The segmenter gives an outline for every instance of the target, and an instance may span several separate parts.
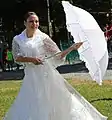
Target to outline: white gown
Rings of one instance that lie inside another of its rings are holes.
[[[6,114],[3,120],[106,120],[107,118],[99,113],[92,105],[88,102],[75,90],[71,87],[59,73],[55,68],[61,63],[64,61],[59,59],[59,56],[55,57],[53,57],[49,60],[50,59],[44,59],[44,58],[54,54],[55,53],[60,51],[54,42],[45,34],[38,30],[37,29],[37,33],[32,39],[31,37],[32,40],[26,37],[25,31],[24,31],[19,35],[14,37],[13,43],[12,46],[14,58],[15,58],[20,55],[24,56],[35,57],[39,57],[44,60],[43,65],[35,65],[31,63],[24,63],[25,65],[25,76],[19,93],[13,104]]]

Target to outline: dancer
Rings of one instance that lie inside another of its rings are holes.
[[[12,48],[13,52],[14,58],[16,62],[25,64],[25,74],[21,88],[19,93],[13,104],[9,110],[4,118],[4,120],[101,120],[96,118],[98,117],[93,118],[86,107],[81,103],[77,97],[70,93],[66,86],[64,78],[63,78],[55,68],[62,63],[63,63],[64,57],[71,51],[79,48],[82,44],[82,43],[73,44],[73,45],[64,51],[61,52],[55,43],[51,40],[49,36],[42,32],[38,29],[39,23],[39,19],[37,15],[33,12],[29,12],[25,15],[25,19],[24,23],[26,27],[26,28],[21,34],[14,37]]]

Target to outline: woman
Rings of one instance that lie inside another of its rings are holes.
[[[15,61],[19,63],[24,63],[26,67],[25,68],[25,75],[22,86],[18,95],[15,101],[3,120],[100,120],[97,115],[93,117],[85,107],[79,102],[78,98],[70,93],[67,88],[64,82],[64,79],[58,72],[55,68],[60,64],[63,62],[65,56],[71,51],[79,48],[82,44],[82,43],[73,44],[73,45],[66,50],[61,52],[60,51],[57,46],[46,34],[42,32],[38,29],[39,25],[39,19],[37,15],[33,12],[29,12],[25,15],[25,19],[24,23],[26,27],[26,29],[19,35],[15,36],[13,41],[12,48]]]

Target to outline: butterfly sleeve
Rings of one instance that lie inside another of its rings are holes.
[[[47,56],[51,56],[57,53],[61,52],[61,51],[54,41],[48,36],[43,40],[44,45],[47,55]],[[54,56],[47,60],[55,67],[55,68],[60,65],[64,63],[65,59],[66,58],[62,58],[62,60],[59,53],[58,55]]]

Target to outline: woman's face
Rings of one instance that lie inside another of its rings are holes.
[[[34,30],[38,29],[39,25],[39,19],[36,15],[32,15],[30,16],[29,16],[25,22],[26,29],[33,31],[36,31]]]

